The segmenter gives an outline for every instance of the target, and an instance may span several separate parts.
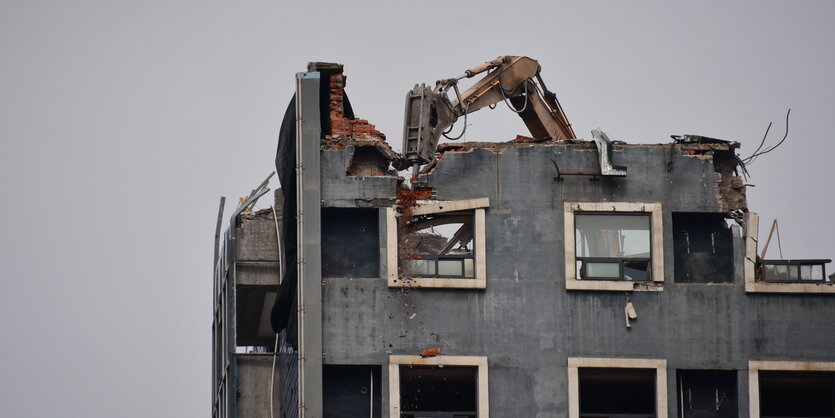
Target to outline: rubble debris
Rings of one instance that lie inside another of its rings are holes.
[[[687,137],[703,138],[700,142],[695,141],[683,142],[680,146],[681,154],[687,157],[704,159],[713,161],[713,167],[719,178],[716,182],[717,188],[717,199],[723,212],[729,212],[735,210],[747,211],[746,190],[746,185],[739,172],[744,173],[745,168],[735,151],[741,146],[738,142],[719,140],[712,138],[689,136]],[[666,145],[672,147],[677,145]]]
[[[671,137],[676,143],[695,144],[730,144],[733,142],[731,141],[714,138],[697,135],[684,134],[686,135],[671,135]]]
[[[549,138],[541,138],[539,139],[527,136],[521,135],[517,135],[511,142],[531,143],[542,142],[549,140]]]
[[[440,354],[442,348],[438,347],[434,347],[432,348],[427,348],[422,351],[421,356],[422,358],[433,357],[434,357]]]
[[[401,210],[402,217],[407,221],[403,222],[408,225],[411,221],[412,215],[412,210],[417,204],[417,200],[428,200],[432,198],[433,193],[433,189],[429,187],[415,187],[414,189],[410,189],[403,187],[397,188],[396,199],[397,207]]]

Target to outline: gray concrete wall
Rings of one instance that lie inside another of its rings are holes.
[[[270,208],[253,212],[245,212],[239,215],[236,227],[235,235],[236,239],[236,260],[277,260],[278,256],[276,234],[276,227],[274,215]],[[277,208],[278,222],[278,228],[280,231],[282,218],[280,208]]]
[[[593,171],[597,166],[597,153],[589,146],[540,146],[495,152],[485,149],[446,154],[426,179],[442,200],[489,197],[491,205],[486,212],[487,244],[487,289],[483,290],[409,289],[388,288],[383,278],[353,279],[327,278],[323,281],[325,362],[332,364],[387,364],[389,354],[418,354],[426,347],[441,346],[445,355],[477,355],[489,358],[490,410],[494,417],[561,417],[567,414],[567,357],[629,357],[667,359],[669,372],[669,416],[676,416],[675,369],[746,369],[749,359],[835,361],[835,298],[827,295],[745,294],[742,276],[742,239],[736,235],[734,282],[718,285],[673,283],[672,211],[717,212],[723,207],[717,200],[717,175],[710,160],[676,154],[671,167],[669,146],[618,146],[614,161],[629,167],[626,178],[567,177],[562,181],[555,181],[554,159],[563,171]],[[622,292],[566,290],[564,276],[563,203],[574,201],[660,202],[663,206],[665,284],[662,292],[631,292],[630,297],[639,315],[630,330],[625,327],[623,311],[627,296]],[[323,199],[328,202],[348,203],[356,188],[341,189],[344,185],[363,180],[339,178],[326,161],[337,160],[341,151],[323,151]],[[394,196],[393,183],[383,180],[364,184],[361,198]],[[740,411],[747,411],[747,380],[740,372]],[[383,406],[388,405],[386,375],[383,379]],[[381,254],[387,245],[381,233]]]
[[[235,354],[237,365],[237,389],[238,393],[237,404],[237,418],[271,418],[270,407],[270,396],[273,400],[274,416],[279,416],[279,395],[281,386],[279,384],[279,373],[276,366],[275,374],[272,370],[273,358],[272,354]],[[269,384],[271,376],[274,376],[273,392],[271,393]]]

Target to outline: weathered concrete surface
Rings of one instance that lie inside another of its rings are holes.
[[[236,240],[236,260],[277,260],[278,256],[276,234],[276,223],[272,209],[268,208],[254,212],[247,212],[241,213],[238,217],[235,234]],[[278,216],[278,230],[281,230],[282,214],[281,216],[280,206],[276,212]]]
[[[398,177],[390,175],[382,176],[350,176],[348,173],[355,147],[351,145],[344,150],[329,149],[322,150],[321,173],[321,198],[323,207],[374,207],[389,206],[394,203],[395,193]]]
[[[237,406],[237,417],[244,418],[271,418],[270,409],[270,378],[272,374],[272,354],[239,354],[235,356],[237,363],[237,387],[238,391]],[[279,374],[277,370],[274,379],[274,390],[272,394],[275,416],[279,416]]]
[[[727,204],[717,199],[719,178],[710,159],[675,154],[671,165],[669,146],[617,146],[614,153],[614,163],[628,166],[627,177],[594,179],[581,176],[565,176],[563,181],[555,181],[554,159],[563,172],[595,171],[597,163],[596,151],[583,145],[546,145],[502,150],[501,154],[485,149],[446,154],[425,178],[441,200],[489,197],[492,206],[487,209],[487,290],[389,289],[384,278],[357,279],[325,278],[323,285],[325,363],[333,364],[387,364],[389,354],[419,354],[425,347],[440,346],[447,355],[481,355],[489,357],[490,403],[492,416],[563,417],[567,410],[567,357],[630,357],[667,359],[669,368],[669,414],[676,416],[675,369],[745,369],[749,359],[827,361],[835,360],[835,298],[825,295],[785,295],[745,294],[742,276],[742,241],[738,232],[734,239],[734,282],[720,285],[673,283],[672,212],[718,212],[727,210]],[[625,329],[623,311],[627,296],[622,292],[565,290],[563,226],[563,203],[573,201],[661,202],[664,219],[665,290],[658,292],[631,292],[630,299],[639,314],[631,329]],[[364,197],[393,196],[392,182],[365,183],[361,192],[345,186],[354,180],[326,169],[322,181],[330,200],[348,204],[358,193]],[[747,411],[747,381],[740,372],[738,389],[740,413]],[[323,151],[323,168],[344,157],[339,151]],[[387,404],[387,376],[383,376],[383,405]],[[381,254],[386,248],[385,236],[381,235]]]
[[[268,346],[274,344],[274,334],[269,327],[269,317],[265,315],[272,307],[279,279],[278,243],[276,239],[276,223],[273,210],[269,208],[255,212],[245,212],[238,216],[235,235],[236,243],[235,247],[236,257],[234,264],[235,272],[235,320],[236,343],[240,346]],[[278,229],[281,229],[282,216],[279,210],[275,212],[278,217]]]

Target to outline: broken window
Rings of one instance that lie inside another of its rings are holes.
[[[437,214],[414,217],[412,221],[410,231],[405,234],[400,245],[407,250],[401,253],[404,263],[404,272],[407,277],[435,277],[458,278],[474,278],[474,215],[471,210],[469,213],[451,213]]]
[[[388,274],[390,286],[438,287],[465,288],[486,288],[485,249],[485,208],[490,204],[486,198],[455,201],[444,201],[424,200],[411,207],[402,208],[399,216],[394,208],[388,210],[387,220],[388,224],[387,240],[397,245],[388,244]]]
[[[656,417],[656,370],[639,368],[598,368],[594,367],[586,368],[580,367],[578,371],[579,385],[579,414],[581,418],[622,417]]]
[[[422,366],[400,365],[400,398],[401,418],[477,418],[478,366]]]
[[[793,417],[835,417],[835,372],[811,371],[770,371],[760,370],[759,375],[759,392],[760,414],[762,418]]]
[[[673,213],[673,231],[675,271],[675,281],[685,283],[733,283],[733,244],[731,231],[727,224],[725,215],[720,213]]]
[[[830,283],[831,279],[826,276],[825,265],[832,261],[821,259],[819,260],[810,259],[806,260],[761,260],[759,270],[759,280],[770,282],[786,282],[790,283],[794,282],[807,283]]]
[[[381,409],[381,367],[372,365],[323,365],[323,417],[328,418],[346,418],[363,417],[378,418],[382,416]]]
[[[737,417],[739,412],[737,401],[737,372],[733,370],[677,370],[679,400],[678,401],[679,417],[684,418],[730,418]]]
[[[651,279],[651,258],[650,215],[637,213],[586,213],[582,212],[575,215],[575,241],[577,278],[589,280],[611,280],[646,281]]]

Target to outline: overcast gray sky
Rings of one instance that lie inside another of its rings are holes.
[[[350,98],[358,115],[376,124],[399,150],[405,93],[417,82],[430,83],[500,55],[527,55],[541,61],[544,81],[558,95],[579,136],[589,138],[591,129],[601,127],[617,140],[650,143],[668,142],[670,134],[690,133],[741,141],[744,156],[757,146],[769,121],[774,121],[770,143],[782,138],[786,108],[793,108],[789,138],[780,149],[759,159],[750,170],[749,207],[761,214],[761,233],[779,217],[785,257],[835,258],[833,209],[833,118],[835,114],[835,1],[608,2],[446,1],[403,2],[157,1],[0,1],[0,284],[0,417],[209,417],[212,238],[219,195],[236,202],[272,170],[280,119],[293,92],[293,73],[305,70],[307,61],[319,60],[345,63]],[[507,140],[526,130],[514,114],[499,108],[469,117],[468,140]]]

